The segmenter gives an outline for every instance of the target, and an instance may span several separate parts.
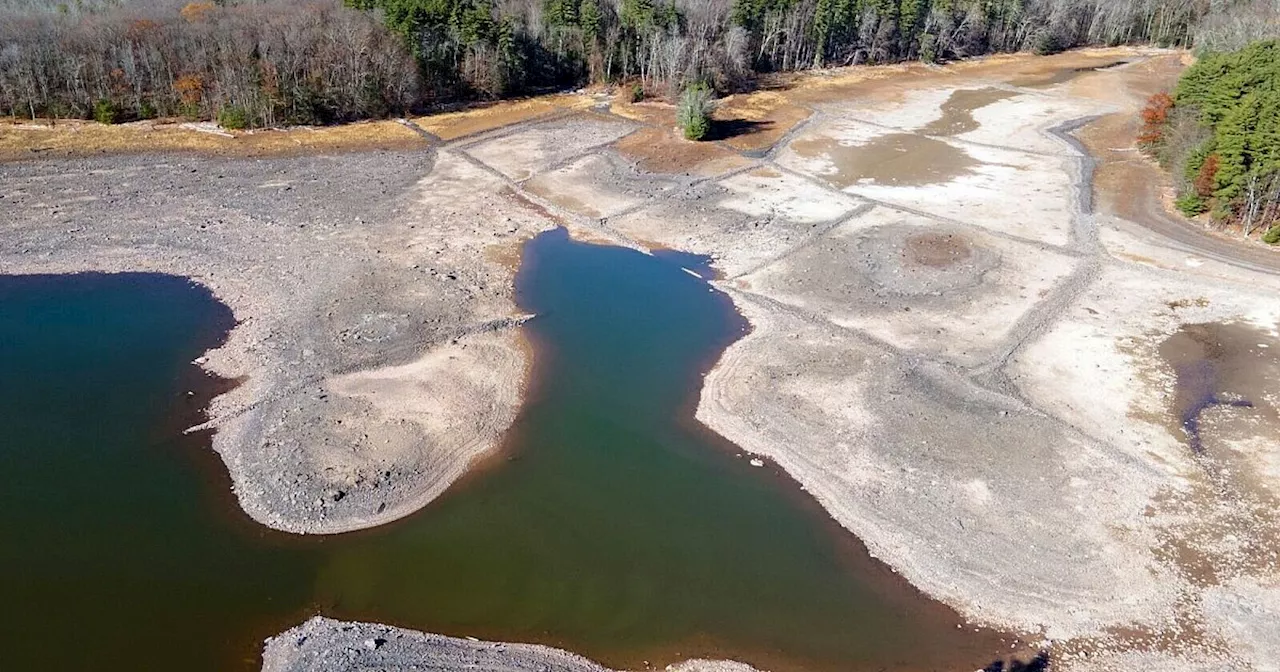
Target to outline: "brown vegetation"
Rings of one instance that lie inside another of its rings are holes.
[[[1155,146],[1162,142],[1170,111],[1173,107],[1173,98],[1166,93],[1161,92],[1151,96],[1141,112],[1142,128],[1138,135],[1137,141],[1140,145],[1149,146]]]
[[[214,134],[178,124],[143,122],[111,126],[77,121],[58,121],[56,125],[36,124],[11,119],[0,121],[0,161],[18,160],[41,156],[85,156],[94,154],[180,151],[223,156],[257,156],[319,153],[381,149],[391,150],[425,146],[425,141],[410,129],[393,121],[377,121],[327,127]]]
[[[343,7],[337,0],[316,0],[305,5],[280,0],[255,3],[217,5],[206,2],[193,2],[179,9],[145,1],[81,15],[33,12],[7,14],[0,22],[0,113],[21,117],[90,118],[111,122],[160,117],[217,118],[221,113],[242,118],[249,127],[322,123],[381,117],[405,109],[419,100],[420,94],[415,62],[399,38],[388,31],[374,15]]]

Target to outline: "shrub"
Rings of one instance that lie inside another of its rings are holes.
[[[643,87],[640,83],[633,83],[628,90],[628,102],[635,103],[642,101],[645,97],[645,93]]]
[[[218,124],[224,128],[234,130],[240,130],[248,127],[248,116],[244,108],[237,106],[224,106],[219,112],[217,116]]]
[[[1056,54],[1065,50],[1070,47],[1054,28],[1050,27],[1041,30],[1033,40],[1033,50],[1035,54],[1043,56]]]
[[[925,33],[920,36],[919,47],[919,57],[921,61],[928,63],[938,63],[939,58],[937,37],[930,33]]]
[[[701,140],[705,138],[710,130],[711,122],[710,116],[715,106],[710,88],[704,83],[697,83],[687,87],[680,97],[677,109],[677,122],[687,140]]]
[[[139,103],[138,112],[138,118],[144,120],[157,118],[158,112],[154,104],[146,100],[144,100]]]
[[[1138,144],[1144,149],[1150,151],[1158,148],[1163,144],[1166,128],[1169,122],[1170,112],[1174,106],[1173,98],[1168,93],[1156,93],[1149,98],[1145,107],[1141,112],[1142,126],[1137,139]]]
[[[1206,200],[1192,191],[1180,195],[1175,202],[1175,206],[1185,215],[1189,217],[1193,217],[1202,213],[1207,209],[1207,205]]]
[[[118,115],[117,109],[113,103],[107,99],[103,99],[94,104],[93,111],[93,117],[95,121],[104,124],[112,124],[116,123]]]
[[[1280,223],[1271,227],[1263,236],[1263,241],[1268,244],[1274,245],[1280,243]]]
[[[1207,198],[1213,195],[1216,188],[1216,177],[1219,166],[1219,159],[1217,154],[1210,154],[1203,162],[1200,167],[1193,182],[1193,187],[1196,194],[1203,198]]]

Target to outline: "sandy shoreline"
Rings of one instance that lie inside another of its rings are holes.
[[[724,279],[717,281],[754,326],[707,376],[696,417],[731,442],[776,461],[879,558],[919,588],[976,622],[1039,638],[1068,671],[1119,667],[1266,669],[1274,629],[1266,619],[1280,584],[1273,486],[1280,474],[1280,390],[1265,381],[1245,390],[1258,412],[1216,407],[1205,412],[1205,454],[1196,454],[1170,420],[1178,381],[1161,345],[1191,324],[1245,324],[1269,353],[1280,351],[1277,266],[1252,251],[1238,264],[1224,247],[1153,235],[1132,218],[1152,186],[1123,181],[1132,139],[1124,124],[1150,92],[1173,81],[1183,55],[1159,50],[1103,49],[1045,58],[1002,56],[939,68],[899,66],[826,72],[727,103],[775,123],[767,136],[696,146],[675,138],[660,104],[618,105],[613,112],[582,112],[580,103],[531,105],[435,129],[452,139],[429,150],[232,161],[190,157],[121,157],[0,163],[0,203],[18,215],[0,231],[0,273],[152,270],[190,276],[231,306],[241,323],[204,366],[245,382],[210,406],[211,426],[242,506],[258,522],[292,532],[329,533],[380,525],[424,506],[498,442],[518,410],[529,365],[512,299],[513,259],[522,240],[559,223],[580,235],[640,248],[657,245],[711,256]],[[315,620],[268,643],[266,670],[321,669],[338,662],[388,665],[482,655],[463,641],[371,625]],[[594,662],[512,645],[522,653],[489,658],[494,671],[549,664],[595,671]],[[1266,365],[1205,346],[1241,369]],[[366,639],[404,642],[385,650]]]

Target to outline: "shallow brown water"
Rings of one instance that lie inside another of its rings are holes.
[[[1087,73],[1119,66],[1127,63],[1130,61],[1120,60],[1116,61],[1101,61],[1095,65],[1079,66],[1060,69],[1046,74],[1033,74],[1010,80],[1010,85],[1027,88],[1046,88],[1068,82],[1082,75]]]
[[[1204,443],[1201,428],[1201,414],[1214,406],[1227,406],[1241,409],[1240,413],[1251,417],[1275,416],[1275,411],[1266,401],[1267,394],[1275,394],[1280,376],[1280,343],[1267,332],[1255,326],[1239,323],[1202,323],[1185,325],[1161,344],[1158,352],[1176,374],[1176,387],[1169,414],[1174,431],[1184,437],[1189,447],[1197,453],[1204,452]]]
[[[920,130],[924,135],[944,136],[955,136],[978,129],[980,124],[973,116],[974,111],[993,103],[1013,97],[1016,93],[992,87],[978,89],[963,89],[954,91],[948,99],[941,107],[942,116]]]
[[[889,185],[912,186],[945,183],[966,174],[980,163],[962,150],[940,140],[910,133],[891,133],[875,138],[867,143],[855,146],[843,145],[836,138],[821,137],[798,140],[791,146],[798,155],[805,158],[826,158],[836,167],[836,173],[823,175],[824,179],[841,189],[866,182]]]

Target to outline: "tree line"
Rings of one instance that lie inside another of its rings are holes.
[[[1084,45],[1129,43],[1192,44],[1200,26],[1211,26],[1218,43],[1237,39],[1241,30],[1275,30],[1240,18],[1279,6],[1280,0],[553,0],[345,0],[199,0],[185,4],[167,0],[0,0],[0,111],[14,116],[95,118],[116,121],[157,116],[184,116],[257,126],[340,121],[382,116],[449,100],[499,96],[595,82],[633,81],[649,92],[670,95],[697,81],[721,92],[745,88],[761,72],[916,59],[938,61],[1021,49],[1047,53]]]
[[[545,86],[635,78],[668,94],[690,82],[705,82],[722,91],[745,86],[759,72],[920,59],[938,61],[991,53],[1027,50],[1049,53],[1081,45],[1149,42],[1167,45],[1190,44],[1193,24],[1209,10],[1208,0],[347,0],[354,7],[382,11],[389,27],[403,37],[424,65],[433,88],[493,95]]]
[[[46,11],[8,7],[0,17],[0,111],[12,116],[94,118],[104,122],[172,116],[221,120],[232,126],[329,123],[381,116],[413,106],[421,95],[417,64],[401,39],[388,31],[377,16],[344,7],[335,0],[302,3],[276,0],[221,6],[208,1],[177,5],[161,2],[94,5],[78,10]]]
[[[1261,40],[1236,51],[1207,53],[1184,73],[1172,94],[1153,95],[1143,112],[1144,128],[1139,142],[1179,179],[1178,208],[1191,217],[1208,211],[1216,222],[1239,226],[1244,237],[1260,231],[1269,244],[1280,241],[1280,40]]]

